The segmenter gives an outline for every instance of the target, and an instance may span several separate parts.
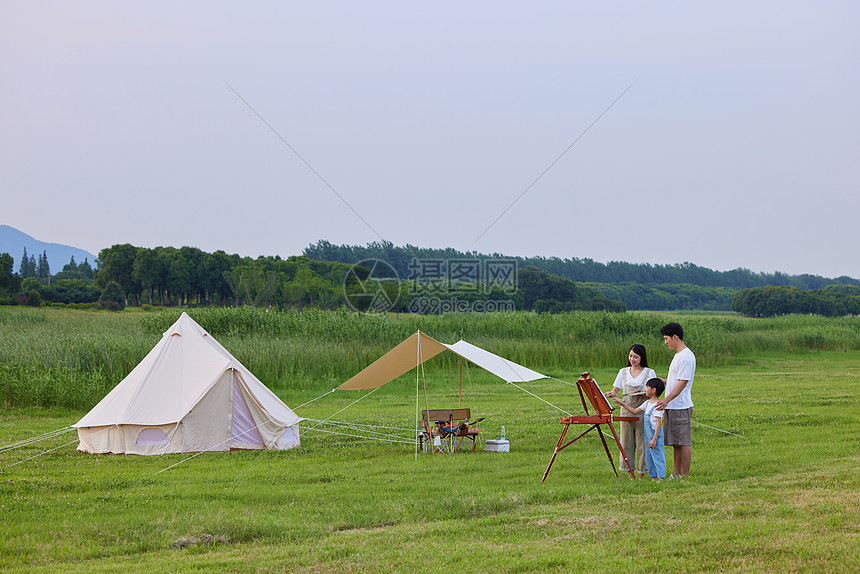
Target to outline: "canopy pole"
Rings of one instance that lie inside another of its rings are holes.
[[[460,357],[460,370],[459,387],[458,408],[462,408],[462,385],[463,363],[463,359],[464,358]]]
[[[420,363],[420,331],[418,331],[416,366],[416,403],[415,436],[418,437],[419,430],[418,425],[419,425],[420,407],[420,373],[419,369]],[[418,442],[416,439],[415,448],[415,461],[417,464],[418,452]]]

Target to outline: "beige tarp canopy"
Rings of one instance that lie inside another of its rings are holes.
[[[361,390],[378,388],[384,385],[444,351],[448,350],[508,382],[527,382],[548,377],[461,340],[452,345],[443,344],[419,331],[412,335],[373,363],[341,385],[336,390]]]

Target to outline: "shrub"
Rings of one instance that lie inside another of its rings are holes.
[[[27,305],[36,307],[41,306],[42,302],[42,298],[38,291],[30,291],[27,297]]]
[[[97,308],[105,310],[114,311],[119,311],[123,310],[124,306],[116,301],[110,300],[102,300],[97,303]]]
[[[112,310],[122,310],[125,306],[125,295],[121,287],[117,282],[112,281],[107,283],[98,301],[101,304],[101,308]],[[108,305],[115,302],[116,306]]]

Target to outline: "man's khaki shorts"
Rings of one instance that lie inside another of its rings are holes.
[[[685,409],[665,409],[664,414],[664,446],[692,446],[691,418],[692,420],[693,406]]]

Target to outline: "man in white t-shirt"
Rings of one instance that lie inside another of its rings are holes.
[[[689,475],[691,460],[691,447],[692,443],[691,422],[693,407],[691,392],[696,366],[695,356],[683,341],[683,328],[675,322],[664,325],[661,330],[666,346],[675,351],[666,381],[666,397],[659,401],[657,408],[665,409],[664,426],[664,445],[673,447],[674,468],[673,473],[674,477]]]

